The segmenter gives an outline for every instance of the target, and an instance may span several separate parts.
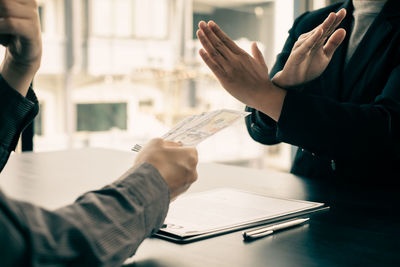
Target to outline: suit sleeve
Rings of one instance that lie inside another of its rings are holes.
[[[141,242],[160,227],[167,213],[169,202],[169,188],[153,165],[145,164],[136,169],[129,171],[118,181],[97,191],[89,192],[79,197],[75,203],[54,211],[50,211],[28,203],[8,199],[0,190],[0,261],[2,266],[120,266],[129,256],[133,255]]]
[[[380,152],[386,153],[391,150],[394,158],[399,148],[400,126],[400,65],[392,70],[387,82],[380,95],[379,94],[371,104],[362,104],[344,103],[325,97],[293,91],[289,91],[285,98],[277,128],[277,137],[284,142],[302,147],[317,154],[329,156],[334,159],[348,159],[356,157],[361,157],[366,154],[370,155],[374,151],[378,156]]]
[[[0,171],[2,170],[8,159],[9,155],[15,148],[18,142],[20,134],[23,130],[34,118],[38,112],[38,102],[34,92],[30,87],[25,98],[19,93],[8,85],[0,74],[0,148]]]
[[[386,83],[375,100],[367,104],[359,104],[340,102],[331,98],[314,94],[321,86],[320,78],[289,90],[285,98],[279,122],[275,123],[271,118],[259,111],[246,107],[252,113],[246,119],[247,128],[253,139],[264,144],[273,144],[284,142],[301,147],[320,156],[332,159],[342,159],[346,160],[373,154],[390,153],[389,157],[397,157],[396,153],[399,149],[400,102],[400,66],[395,66],[392,70]],[[290,54],[292,47],[300,34],[309,31],[312,25],[318,25],[317,19],[312,23],[299,25],[306,13],[295,21],[283,50],[278,56],[277,61],[271,72],[271,77],[282,69]]]
[[[248,131],[250,135],[254,140],[263,144],[272,145],[282,142],[277,138],[277,123],[271,118],[267,115],[255,109],[246,106],[246,111],[251,112],[251,114],[246,117],[246,123]],[[308,12],[306,12],[294,21],[292,28],[289,32],[289,36],[285,43],[284,47],[280,54],[278,54],[276,61],[273,67],[270,72],[270,78],[274,77],[276,73],[283,69],[284,66],[298,37],[296,33],[296,28],[298,24]]]

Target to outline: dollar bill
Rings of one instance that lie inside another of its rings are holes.
[[[182,120],[169,131],[161,137],[164,140],[176,142],[181,142],[183,146],[195,146],[209,137],[222,130],[228,127],[238,120],[245,117],[251,113],[247,112],[227,109],[221,109],[187,117]],[[141,146],[137,145],[131,150],[137,151],[140,150]]]

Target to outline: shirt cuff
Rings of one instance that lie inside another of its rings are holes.
[[[280,117],[277,123],[277,137],[284,142],[288,143],[293,145],[300,146],[298,140],[309,140],[308,133],[305,129],[308,125],[304,123],[309,121],[301,107],[306,104],[306,100],[303,98],[307,97],[305,93],[296,91],[288,91],[285,97],[284,102],[282,108]]]
[[[151,227],[151,229],[146,229],[146,232],[154,233],[161,227],[167,214],[170,201],[170,191],[169,187],[157,169],[152,165],[148,163],[145,163],[136,168],[134,167],[126,172],[119,180],[113,183],[114,186],[128,190],[129,196],[135,199],[135,202],[140,203],[144,208],[146,224],[146,227]]]
[[[8,84],[0,74],[0,123],[1,127],[0,134],[0,145],[4,147],[6,150],[10,151],[14,150],[18,142],[19,137],[24,128],[32,121],[38,112],[39,108],[38,102],[34,92],[30,87],[26,97],[23,96]]]
[[[245,110],[253,113],[245,118],[246,122],[247,129],[251,137],[255,140],[264,144],[275,144],[279,142],[276,138],[276,132],[277,128],[276,123],[273,119],[268,116],[260,111],[248,107],[247,106]]]

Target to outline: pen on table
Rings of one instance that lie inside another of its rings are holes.
[[[248,231],[243,231],[243,236],[244,240],[248,241],[256,239],[267,236],[272,234],[276,231],[282,230],[302,224],[308,221],[310,219],[308,218],[304,218],[302,219],[298,219],[287,221],[269,226]]]

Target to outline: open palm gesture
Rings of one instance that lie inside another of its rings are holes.
[[[268,68],[265,62],[262,54],[255,43],[252,44],[252,56],[239,47],[221,30],[217,24],[211,21],[207,24],[203,21],[199,23],[199,28],[197,35],[204,49],[200,49],[200,55],[209,68],[211,69],[221,84],[229,93],[240,101],[251,107],[257,107],[265,93],[272,84],[268,74]]]
[[[294,45],[290,55],[282,71],[278,72],[273,78],[272,81],[279,86],[285,88],[298,85],[313,80],[321,75],[328,65],[334,53],[338,47],[344,40],[346,33],[344,29],[336,29],[346,15],[346,10],[342,8],[339,12],[330,14],[323,23],[310,32],[302,34]]]

